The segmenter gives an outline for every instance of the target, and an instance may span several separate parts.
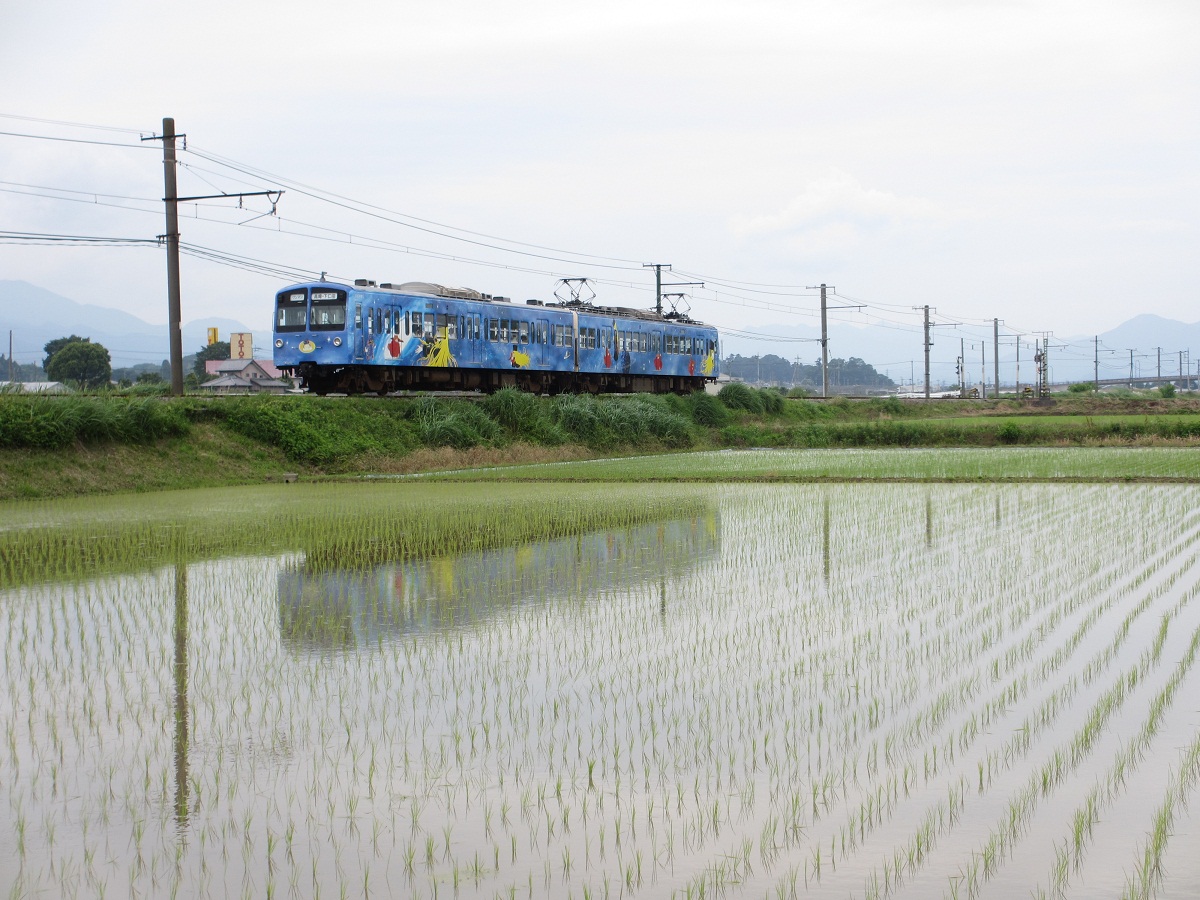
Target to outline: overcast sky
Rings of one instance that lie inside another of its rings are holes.
[[[834,318],[888,328],[920,322],[910,307],[929,303],[945,321],[1001,320],[1015,330],[1092,335],[1143,311],[1195,322],[1200,294],[1200,4],[1193,0],[962,0],[734,2],[416,2],[213,0],[191,4],[123,0],[0,0],[0,131],[115,143],[121,147],[0,135],[0,230],[151,239],[163,232],[161,143],[138,141],[171,115],[188,138],[179,177],[182,196],[285,187],[274,217],[263,199],[185,205],[180,231],[186,243],[314,274],[459,284],[520,299],[550,297],[560,275],[593,277],[602,303],[653,306],[653,274],[640,263],[673,263],[677,281],[705,280],[690,298],[693,315],[724,327],[761,332],[776,324],[811,324],[819,301],[804,287],[826,282],[867,309],[833,311]],[[166,321],[165,260],[157,247],[35,247],[0,244],[0,278],[25,280],[83,302],[114,306],[155,322]],[[228,315],[258,328],[269,321],[272,293],[290,281],[186,255],[183,261],[183,319]],[[763,351],[813,356],[811,349],[763,344]],[[85,129],[14,117],[107,126],[131,131]]]

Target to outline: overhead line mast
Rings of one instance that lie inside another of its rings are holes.
[[[168,325],[170,350],[171,392],[172,396],[183,396],[184,384],[182,358],[180,268],[179,262],[180,240],[178,217],[178,203],[204,199],[241,198],[252,196],[273,196],[272,214],[281,191],[244,192],[179,198],[177,190],[176,137],[184,138],[186,150],[186,134],[176,135],[174,118],[163,118],[163,134],[142,138],[142,140],[163,140],[164,197],[166,233],[159,238],[165,242],[167,250]]]

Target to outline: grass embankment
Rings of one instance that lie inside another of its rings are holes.
[[[989,447],[1006,445],[1185,446],[1200,444],[1200,401],[1194,399],[1070,398],[1054,407],[1023,405],[1017,401],[928,403],[893,399],[822,402],[784,399],[776,392],[733,384],[712,395],[538,398],[510,390],[476,400],[422,397],[378,399],[291,397],[166,398],[116,395],[49,397],[0,394],[0,500],[252,483],[280,479],[288,472],[317,476],[371,473],[392,474],[669,451],[759,447],[792,448]]]

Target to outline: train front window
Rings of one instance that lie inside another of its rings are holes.
[[[345,329],[346,321],[346,293],[342,291],[314,291],[312,295],[311,328],[315,330],[340,331]]]
[[[284,292],[277,296],[277,310],[275,328],[276,332],[286,332],[301,331],[305,329],[307,322],[307,296],[305,291]]]

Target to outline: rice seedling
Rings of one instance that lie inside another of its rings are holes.
[[[0,887],[30,893],[249,894],[384,895],[384,886],[426,896],[620,896],[978,895],[991,885],[1054,892],[1100,864],[1089,851],[1114,804],[1139,808],[1127,785],[1175,753],[1163,739],[1193,667],[1200,518],[1190,486],[918,486],[498,485],[406,485],[319,486],[302,494],[209,492],[165,510],[148,499],[11,508],[0,538],[0,704],[10,821],[1,827]],[[1177,760],[1178,787],[1144,802],[1148,841],[1128,870],[1167,884],[1171,822],[1157,829],[1158,808],[1178,810],[1196,778]],[[1095,511],[1120,507],[1130,526],[1103,530]],[[230,515],[252,509],[244,535],[228,535]],[[1020,528],[995,531],[996,513],[1020,519]]]

